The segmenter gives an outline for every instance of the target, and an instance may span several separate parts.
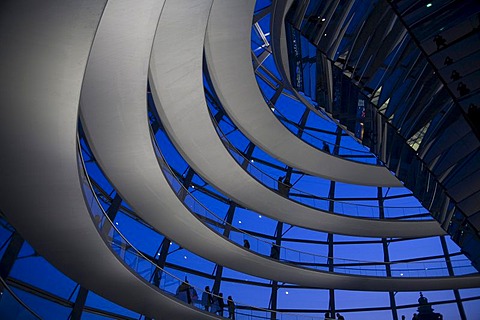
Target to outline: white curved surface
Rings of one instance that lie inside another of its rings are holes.
[[[202,77],[202,52],[176,43],[162,34],[157,36],[157,42],[170,43],[170,47],[158,45],[155,46],[150,69],[150,83],[157,110],[165,127],[178,150],[187,161],[204,179],[237,202],[248,208],[274,219],[305,228],[339,234],[370,237],[399,237],[403,238],[429,236],[445,234],[445,232],[436,221],[397,221],[359,218],[321,211],[290,200],[269,189],[257,181],[236,162],[225,148],[213,126],[204,96]],[[245,2],[217,1],[213,3],[211,19],[217,19],[219,15],[228,21],[235,18],[224,13],[244,10]],[[216,36],[220,38],[227,36],[219,32]],[[182,34],[177,38],[188,37]],[[217,66],[215,60],[213,67]],[[216,10],[217,5],[221,8]],[[197,56],[192,55],[196,52]]]
[[[17,0],[0,4],[0,19],[2,27],[0,34],[0,96],[1,100],[0,117],[2,124],[0,128],[0,198],[1,210],[16,229],[37,251],[62,272],[85,287],[122,306],[156,319],[219,319],[214,316],[198,310],[159,292],[123,264],[112,251],[97,231],[85,202],[80,181],[77,160],[77,114],[82,82],[89,52],[102,12],[106,21],[108,14],[130,1],[109,1],[103,13],[106,1],[92,0],[70,0],[28,1]],[[159,1],[136,1],[135,9],[130,8],[128,12],[133,15],[138,14],[146,9],[158,9]]]
[[[77,111],[85,66],[96,28],[105,3],[97,0],[86,1],[66,0],[36,2],[17,0],[0,10],[0,19],[2,26],[0,53],[0,85],[1,109],[0,144],[2,148],[0,155],[0,201],[2,211],[27,241],[34,245],[35,249],[70,277],[115,302],[156,319],[217,319],[214,315],[191,308],[178,301],[164,296],[131,272],[115,257],[98,233],[87,210],[83,196],[77,167],[76,138]],[[362,277],[340,277],[336,283],[345,288],[351,280],[358,286],[368,284],[370,279]],[[447,279],[461,285],[472,277]],[[418,279],[414,283],[431,282],[436,279]],[[143,8],[138,0],[136,10]],[[176,220],[176,216],[169,210],[168,214]],[[410,283],[401,279],[406,287]],[[128,13],[135,16],[130,7]],[[238,250],[229,254],[234,257]],[[54,11],[50,5],[55,5]],[[148,170],[141,172],[149,174]]]
[[[258,86],[252,66],[250,37],[251,31],[251,22],[254,10],[255,1],[251,0],[241,2],[221,1],[212,8],[212,17],[209,22],[205,47],[205,54],[212,83],[221,102],[228,115],[249,139],[273,157],[291,166],[312,175],[320,176],[331,180],[354,184],[380,186],[402,186],[401,182],[384,167],[351,161],[333,156],[309,145],[298,138],[280,123],[266,104]]]
[[[154,153],[150,138],[145,106],[138,102],[134,105],[123,105],[117,100],[106,105],[119,110],[95,110],[95,108],[85,108],[88,104],[81,105],[87,127],[90,122],[99,124],[91,126],[95,131],[88,130],[97,151],[96,158],[102,165],[106,174],[137,213],[155,228],[188,250],[226,267],[259,277],[313,287],[379,290],[409,290],[456,286],[460,283],[471,286],[473,277],[462,279],[437,278],[399,279],[338,274],[305,269],[282,263],[257,254],[238,245],[209,229],[189,212],[170,187],[162,173]],[[191,109],[204,105],[204,95],[197,92],[203,90],[202,81],[202,46],[207,19],[209,15],[210,1],[192,4],[189,0],[168,0],[159,22],[150,66],[151,78],[155,80],[152,90],[156,90],[157,103],[170,105],[164,109],[174,110],[175,116],[189,124],[190,119],[179,106],[186,105]],[[112,131],[105,130],[100,124],[109,118],[110,112],[125,114],[123,121],[116,121]],[[101,98],[101,89],[96,92],[91,92],[91,99]],[[118,94],[122,93],[122,88],[118,88]],[[116,94],[111,96],[121,100]],[[109,146],[108,153],[103,150]],[[181,38],[185,41],[173,41]]]

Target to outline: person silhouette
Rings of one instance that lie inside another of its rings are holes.
[[[470,89],[468,88],[466,84],[461,81],[458,85],[457,88],[458,93],[459,91],[460,96],[462,96],[466,95],[470,93]]]
[[[444,61],[444,65],[447,66],[452,64],[453,63],[453,59],[449,56],[447,56]]]
[[[211,306],[213,301],[209,286],[207,286],[206,285],[205,290],[202,294],[202,297],[201,302],[204,307],[204,310],[209,311],[210,307]]]
[[[330,148],[328,144],[324,141],[323,144],[323,151],[328,152],[326,153],[330,153]]]
[[[451,77],[452,81],[455,81],[460,79],[460,75],[457,70],[453,70],[451,73],[450,79]]]
[[[442,35],[437,34],[434,38],[433,40],[437,47],[437,51],[438,50],[441,48],[446,46],[446,39],[441,36]]]
[[[225,304],[223,298],[223,293],[219,293],[218,298],[217,296],[217,300],[218,306],[217,304],[217,309],[216,313],[220,316],[223,317],[223,313]]]
[[[235,319],[235,304],[233,300],[232,296],[228,296],[227,301],[227,306],[229,315],[228,318],[231,319]]]

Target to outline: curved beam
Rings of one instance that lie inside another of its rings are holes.
[[[307,144],[298,138],[279,122],[267,105],[259,89],[252,65],[250,44],[251,24],[255,1],[250,0],[239,4],[230,1],[216,2],[213,8],[207,31],[207,39],[205,43],[205,52],[209,73],[216,92],[225,110],[241,131],[254,143],[275,158],[292,167],[297,168],[309,174],[323,177],[331,180],[354,184],[380,186],[402,186],[401,182],[384,167],[351,161],[333,156]]]
[[[122,1],[109,1],[89,0],[59,0],[37,1],[15,0],[0,4],[0,19],[2,26],[0,34],[0,95],[2,103],[0,110],[0,145],[2,149],[0,156],[0,207],[7,219],[34,248],[53,265],[70,278],[100,295],[127,308],[156,319],[192,318],[199,319],[218,319],[162,293],[132,271],[115,255],[99,233],[92,219],[85,202],[77,159],[77,115],[81,88],[90,49],[102,14],[105,20],[121,6]],[[162,5],[146,6],[137,1],[135,10],[129,8],[128,13],[133,14]]]
[[[151,66],[151,86],[157,109],[163,124],[177,149],[198,174],[215,187],[242,205],[269,217],[294,225],[315,230],[339,234],[370,237],[399,237],[406,238],[439,235],[445,233],[436,221],[399,221],[358,218],[321,211],[292,201],[267,188],[252,177],[236,162],[226,149],[213,126],[204,95],[202,77],[202,52],[197,49],[197,57],[193,48],[177,44],[169,46],[155,46]],[[224,12],[242,12],[245,2],[218,1],[213,3],[211,19],[217,20],[221,17],[234,24],[235,17],[230,17]],[[157,35],[157,42],[166,43],[171,40],[162,34]],[[180,32],[179,25],[168,32]],[[177,38],[181,39],[192,35],[178,34]],[[216,37],[221,38],[226,37],[219,31]],[[218,61],[214,61],[211,68],[216,68]]]

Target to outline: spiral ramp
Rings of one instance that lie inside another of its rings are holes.
[[[237,51],[229,37],[241,27],[247,32],[239,37],[248,38],[254,1],[238,8],[237,1],[137,0],[133,11],[129,1],[48,1],[48,5],[24,0],[1,5],[0,94],[2,98],[0,136],[0,208],[8,220],[34,248],[63,273],[89,289],[122,306],[156,319],[214,319],[218,317],[192,307],[158,290],[130,270],[109,248],[96,226],[84,197],[82,168],[78,161],[77,138],[77,122],[80,117],[93,152],[104,173],[129,205],[151,226],[189,250],[216,263],[251,275],[300,285],[327,288],[410,291],[424,289],[432,290],[480,287],[480,276],[402,279],[338,274],[300,268],[254,253],[226,239],[206,226],[188,210],[173,191],[162,171],[150,133],[146,103],[147,78],[149,73],[158,111],[174,143],[190,164],[211,183],[244,205],[291,224],[310,226],[322,216],[323,223],[314,229],[343,234],[384,237],[410,237],[440,235],[442,231],[434,221],[422,222],[379,221],[338,216],[303,207],[263,187],[232,160],[212,126],[203,96],[202,65],[204,45],[210,71],[214,76],[215,89],[222,94],[227,112],[232,112],[238,102],[232,94],[235,87],[252,90],[255,79],[249,74],[236,85],[221,75],[229,63],[228,52],[218,56],[220,47]],[[285,153],[285,145],[298,146],[302,150],[309,148],[289,132],[280,133],[279,123],[273,123],[270,114],[268,119],[258,116],[256,128],[274,126],[287,144],[280,146],[267,139],[269,133],[248,127],[249,119],[237,119],[239,126],[258,144],[287,163],[323,177],[322,170],[303,163],[304,152]],[[325,166],[340,166],[344,172],[360,164],[337,159],[318,150],[311,150],[309,158],[317,156]],[[370,184],[387,179],[385,168],[371,166]],[[215,168],[231,175],[227,180],[236,182],[234,186],[214,175]],[[230,11],[235,13],[230,33],[222,21]],[[251,68],[249,48],[246,57],[238,72]],[[258,87],[249,106],[265,103],[258,95]],[[299,212],[295,220],[289,220],[288,212]],[[233,38],[243,45],[249,45],[248,41]],[[29,195],[29,201],[20,201],[23,194]],[[399,185],[393,178],[386,184]]]

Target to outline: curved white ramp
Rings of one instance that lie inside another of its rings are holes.
[[[86,205],[82,190],[77,161],[77,114],[81,87],[90,47],[106,2],[97,0],[59,0],[37,1],[16,0],[0,3],[0,19],[2,27],[0,31],[0,97],[1,101],[0,114],[2,121],[0,128],[0,206],[7,219],[36,250],[63,273],[87,288],[122,306],[156,319],[218,319],[216,317],[189,306],[156,290],[119,260],[99,234]],[[133,11],[138,14],[150,3],[159,1],[136,1],[137,6]],[[128,1],[110,1],[105,9],[105,16],[118,5]],[[160,3],[148,6],[150,10],[158,9]]]
[[[321,211],[290,200],[269,189],[256,180],[236,162],[226,149],[213,126],[204,95],[202,77],[202,48],[193,48],[190,44],[195,33],[190,30],[181,33],[181,26],[169,26],[164,33],[161,28],[157,34],[150,69],[150,83],[157,110],[168,133],[178,150],[187,161],[204,179],[237,202],[246,207],[277,220],[301,227],[332,233],[368,237],[399,237],[403,238],[429,236],[445,234],[445,232],[436,221],[397,221],[359,218]],[[233,1],[215,1],[212,8],[212,13],[220,14],[214,7],[221,6],[220,12],[229,10],[241,13],[246,3]],[[195,39],[198,46],[203,33],[199,30]],[[127,117],[124,111],[116,111],[119,116]],[[226,35],[219,33],[214,36],[223,39]],[[187,39],[184,41],[175,41],[175,39]],[[133,147],[127,146],[128,151]],[[238,86],[243,85],[240,80]],[[229,15],[224,15],[226,20]]]
[[[380,186],[402,186],[401,182],[384,167],[351,161],[333,156],[307,144],[297,137],[281,124],[268,107],[259,89],[252,66],[250,36],[255,0],[248,1],[219,1],[213,6],[207,32],[207,40],[205,44],[205,54],[212,83],[221,102],[228,115],[249,139],[269,154],[292,167],[297,168],[309,174],[323,177],[331,180],[354,184]]]
[[[282,263],[255,253],[231,242],[209,229],[189,212],[170,187],[163,174],[155,155],[150,137],[145,98],[146,84],[139,84],[143,66],[137,65],[128,71],[130,76],[118,82],[104,82],[116,71],[101,62],[101,47],[99,52],[92,52],[82,93],[82,114],[87,133],[98,161],[111,181],[136,212],[153,226],[188,250],[230,268],[260,277],[312,287],[353,289],[362,290],[408,290],[449,288],[463,286],[469,287],[478,285],[476,277],[441,278],[434,281],[430,278],[408,279],[398,279],[337,274],[305,269]],[[156,56],[173,70],[181,69],[201,82],[201,69],[197,70],[196,64],[202,64],[195,57],[201,57],[203,38],[203,33],[210,8],[211,0],[193,3],[188,0],[173,0],[166,3],[160,19],[155,46],[166,54],[171,50],[177,52],[177,58],[172,60],[170,55]],[[170,79],[173,87],[184,88],[184,73],[170,75],[166,73],[162,76]],[[109,58],[116,60],[118,66],[122,66],[124,51],[118,51]],[[123,101],[126,95],[133,95],[139,99]],[[173,41],[180,36],[185,36],[183,42]],[[177,51],[179,42],[184,50]],[[187,86],[184,90],[188,93],[191,88]],[[107,45],[103,50],[109,50]]]

